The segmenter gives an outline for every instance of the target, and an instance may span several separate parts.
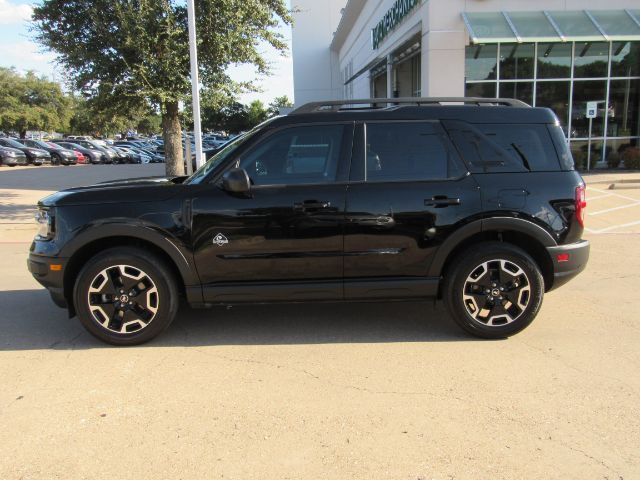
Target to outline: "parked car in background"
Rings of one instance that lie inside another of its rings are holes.
[[[1,146],[0,149],[0,159],[1,165],[9,166],[13,167],[19,165],[27,165],[27,159],[26,154],[19,149]]]
[[[128,160],[128,163],[138,164],[143,163],[142,161],[141,155],[129,147],[118,145],[113,145],[111,148],[127,156]],[[150,162],[143,162],[148,163]]]
[[[52,142],[49,141],[48,144],[52,146],[60,146],[63,148],[73,151],[76,156],[76,163],[79,164],[85,164],[89,162],[87,160],[83,153],[77,150],[62,146],[56,143]]]
[[[0,138],[0,146],[14,148],[22,151],[26,156],[28,163],[35,166],[39,166],[46,162],[51,163],[51,157],[49,153],[43,149],[28,147],[22,144],[16,140],[11,138]]]
[[[71,150],[66,149],[52,142],[48,142],[37,140],[24,139],[22,143],[26,146],[46,150],[51,156],[51,164],[74,165],[77,163],[76,153]]]
[[[92,137],[87,135],[70,135],[65,138],[68,140],[92,140]]]
[[[54,140],[53,142],[58,144],[65,148],[79,152],[81,152],[87,159],[87,163],[95,164],[99,164],[103,163],[105,158],[106,154],[97,149],[93,150],[82,146],[76,143],[60,140]]]
[[[104,154],[103,163],[110,164],[114,163],[114,159],[118,158],[118,154],[114,151],[103,146],[100,141],[92,140],[82,140],[78,139],[73,142],[90,150],[95,150],[100,152]]]

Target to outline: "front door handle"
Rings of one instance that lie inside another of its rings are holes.
[[[294,203],[294,210],[299,211],[317,210],[330,208],[331,204],[330,202],[326,201],[307,200],[307,201],[300,202]]]
[[[441,208],[449,206],[458,205],[462,204],[460,198],[451,198],[444,196],[440,195],[437,195],[430,198],[432,199],[424,199],[424,206],[432,206],[437,208]]]

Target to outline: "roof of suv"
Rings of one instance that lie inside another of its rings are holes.
[[[557,116],[549,108],[534,108],[519,100],[498,98],[490,99],[471,97],[455,97],[421,98],[366,99],[316,102],[303,105],[286,116],[280,118],[272,124],[273,126],[293,123],[307,123],[370,120],[434,120],[438,119],[461,120],[473,123],[557,123]]]

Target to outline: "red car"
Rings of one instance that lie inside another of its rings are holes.
[[[77,164],[86,164],[88,163],[86,158],[83,153],[77,150],[73,149],[71,150],[75,153],[77,160]],[[48,145],[54,147],[54,148],[60,146],[56,144],[51,142],[47,142]]]

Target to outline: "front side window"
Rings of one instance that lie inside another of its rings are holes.
[[[396,122],[392,123],[370,123],[366,125],[366,171],[365,180],[370,181],[418,181],[444,179],[459,176],[460,172],[453,159],[453,155],[441,126],[435,122]]]
[[[240,167],[244,168],[255,185],[280,185],[330,183],[335,181],[345,129],[344,125],[318,125],[288,128],[271,135],[248,153],[245,157],[240,160]]]

